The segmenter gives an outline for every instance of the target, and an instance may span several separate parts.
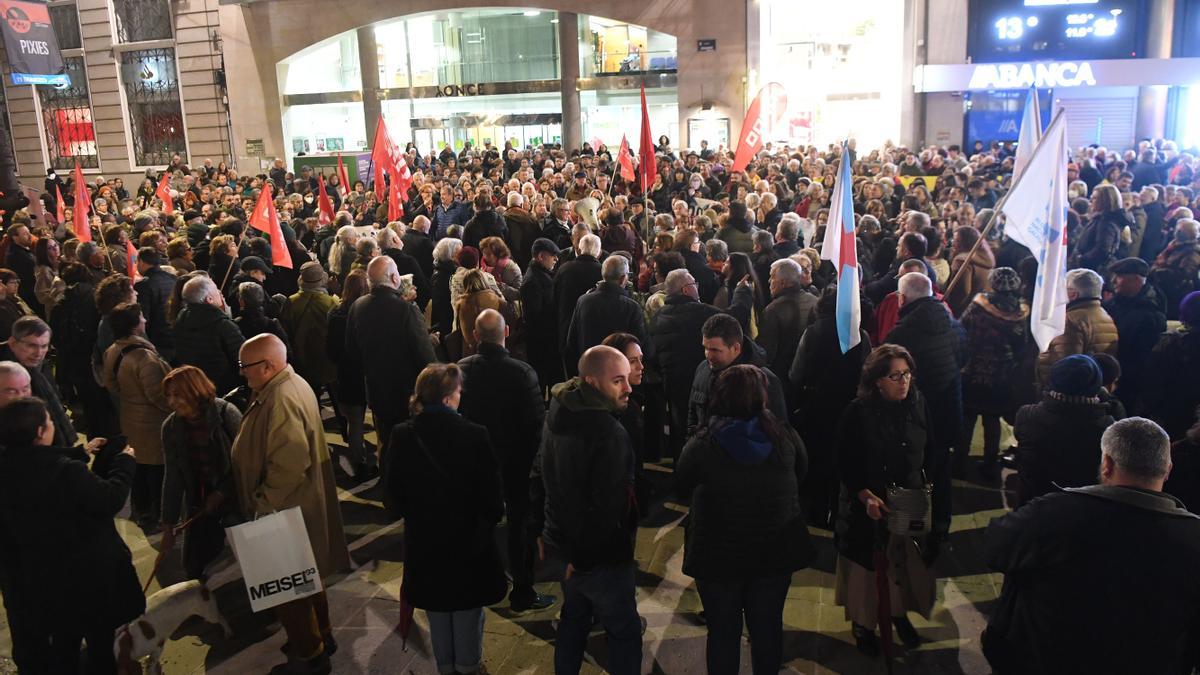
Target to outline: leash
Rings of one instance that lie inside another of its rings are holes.
[[[153,580],[157,574],[166,556],[167,550],[163,547],[156,557],[152,571],[145,584],[142,591],[145,596]],[[205,511],[201,511],[186,520],[181,524],[173,528],[173,532],[176,536],[181,533],[193,524]]]

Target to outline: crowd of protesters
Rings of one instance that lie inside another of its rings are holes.
[[[189,167],[177,156],[166,170],[173,212],[166,211],[154,172],[131,194],[121,181],[96,177],[86,187],[90,242],[72,228],[80,188],[50,173],[41,207],[6,209],[0,262],[0,581],[20,672],[74,672],[86,641],[88,673],[113,673],[111,633],[146,607],[130,556],[112,522],[130,500],[129,518],[170,550],[183,523],[183,571],[198,579],[225,548],[223,527],[284,508],[301,506],[320,572],[325,578],[349,568],[334,478],[378,483],[383,504],[405,523],[406,599],[427,613],[439,672],[483,672],[483,607],[504,602],[517,614],[558,608],[555,672],[578,673],[594,623],[606,630],[610,672],[639,673],[645,622],[637,615],[635,546],[637,525],[652,501],[669,497],[690,505],[683,572],[696,580],[708,631],[707,672],[738,673],[743,624],[749,631],[753,673],[776,673],[784,662],[783,613],[792,574],[815,560],[810,528],[831,530],[838,553],[834,594],[864,655],[922,642],[908,612],[928,617],[937,601],[935,564],[951,531],[953,478],[997,485],[1007,463],[1017,510],[988,526],[986,560],[1006,578],[982,645],[997,673],[1189,672],[1198,662],[1200,519],[1185,509],[1200,508],[1200,240],[1200,161],[1166,141],[1144,142],[1125,152],[1082,147],[1070,165],[1066,331],[1041,352],[1030,334],[1030,303],[1040,271],[1029,251],[1006,236],[997,206],[1012,182],[1013,146],[856,149],[771,146],[737,172],[727,150],[677,151],[661,136],[651,188],[623,176],[609,148],[462,148],[427,156],[405,149],[412,180],[398,219],[381,187],[275,161],[267,173],[243,176],[223,163]],[[850,162],[862,297],[861,342],[844,354],[840,349],[834,267],[820,255],[839,163]],[[336,646],[324,592],[275,609],[288,637],[287,673],[328,673]],[[274,196],[286,252],[246,222],[263,190]],[[534,589],[535,570],[552,564],[561,571],[561,600]],[[648,463],[673,473],[672,495],[644,474]],[[973,463],[969,451],[981,419],[984,455]],[[1002,419],[1012,425],[1017,447],[1001,448]],[[333,215],[321,212],[321,188],[332,199]],[[345,443],[326,444],[326,426]]]

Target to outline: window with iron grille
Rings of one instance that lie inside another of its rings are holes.
[[[114,11],[116,19],[117,36],[118,42],[127,43],[172,38],[172,23],[171,12],[168,0],[113,0]]]
[[[168,165],[174,154],[187,155],[176,65],[176,56],[173,47],[120,52],[121,78],[126,97],[135,164],[139,166]]]
[[[80,29],[77,10],[74,3],[69,4],[51,5],[48,9],[53,27],[60,49],[82,49]]]
[[[76,56],[63,58],[65,70],[70,79],[69,85],[61,87],[41,85],[36,87],[41,105],[42,120],[50,166],[56,169],[71,169],[77,160],[83,168],[98,168],[99,164],[95,133],[89,96],[86,69],[83,57]]]

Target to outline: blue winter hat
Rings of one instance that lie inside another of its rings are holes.
[[[1103,381],[1102,374],[1099,366],[1091,356],[1079,354],[1066,357],[1058,361],[1052,366],[1050,374],[1050,389],[1058,393],[1069,396],[1095,396]]]

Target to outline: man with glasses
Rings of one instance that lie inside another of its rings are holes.
[[[49,326],[37,316],[26,316],[19,319],[13,324],[12,333],[7,342],[0,346],[0,361],[16,361],[28,371],[32,395],[45,401],[55,427],[54,446],[68,448],[76,445],[77,435],[65,410],[52,375],[45,361],[51,342],[51,331]]]
[[[249,519],[294,507],[300,507],[318,569],[323,578],[350,568],[331,462],[316,397],[311,387],[287,363],[287,350],[280,338],[266,333],[246,341],[239,351],[238,370],[254,392],[254,399],[246,411],[239,433],[233,442],[230,457],[241,513]],[[289,673],[330,673],[329,657],[336,649],[325,591],[275,607],[275,612],[289,639],[285,647]]]
[[[950,447],[960,437],[962,422],[962,406],[960,370],[964,360],[960,347],[961,328],[943,303],[933,296],[932,284],[928,276],[919,272],[909,272],[898,280],[899,320],[884,341],[905,347],[912,355],[916,368],[914,379],[917,387],[927,400],[933,425],[932,451],[925,453],[925,470],[933,485],[932,505],[933,533],[929,539],[930,561],[935,556],[940,541],[948,532],[951,515]]]

